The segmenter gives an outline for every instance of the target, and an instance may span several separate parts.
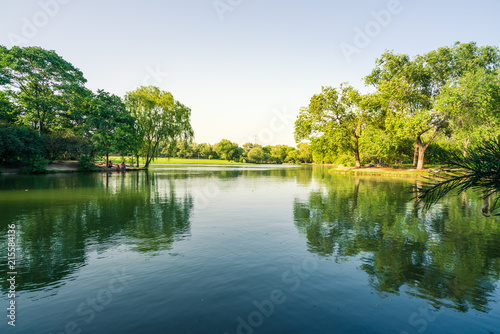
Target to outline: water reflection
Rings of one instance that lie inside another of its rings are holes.
[[[106,174],[78,176],[38,177],[35,182],[31,182],[31,178],[7,178],[3,180],[5,189],[14,189],[9,196],[3,195],[2,214],[4,218],[0,230],[6,235],[7,224],[15,223],[18,227],[18,249],[17,258],[22,260],[17,262],[18,282],[20,290],[31,290],[48,286],[56,287],[65,277],[69,276],[86,263],[88,254],[95,251],[99,253],[122,244],[128,244],[132,250],[145,253],[156,252],[170,249],[174,242],[190,235],[190,217],[193,207],[193,199],[189,192],[177,181],[186,179],[187,175],[181,173],[164,175],[141,173],[130,173],[125,175],[115,174]],[[1,261],[0,272],[7,272],[6,261]],[[18,189],[20,185],[27,188],[23,191]],[[4,279],[1,287],[7,287]]]
[[[404,293],[428,300],[436,309],[445,306],[464,312],[472,308],[486,313],[500,274],[500,225],[494,219],[486,219],[480,215],[481,201],[479,196],[468,195],[449,197],[425,214],[416,209],[409,193],[413,180],[384,180],[367,177],[351,177],[331,175],[327,178],[321,177],[319,190],[312,191],[306,200],[295,199],[293,212],[296,228],[306,236],[309,251],[326,258],[343,261],[356,256],[363,262],[360,268],[369,274],[370,285],[383,296]]]
[[[368,273],[370,287],[383,296],[403,294],[427,300],[436,308],[449,307],[464,312],[472,308],[484,312],[489,310],[500,273],[500,225],[493,219],[486,219],[480,215],[481,202],[479,196],[470,194],[446,199],[425,215],[414,207],[409,189],[416,184],[408,179],[354,177],[327,174],[328,166],[316,168],[251,169],[247,168],[184,168],[145,173],[4,177],[0,178],[2,220],[0,224],[0,235],[6,235],[7,225],[13,222],[19,226],[17,277],[20,290],[53,289],[75,278],[78,270],[105,252],[136,252],[149,257],[147,262],[174,263],[175,273],[192,273],[192,268],[199,268],[194,284],[184,291],[190,292],[199,287],[195,295],[200,297],[214,287],[219,286],[219,274],[229,273],[231,282],[241,280],[242,272],[249,268],[265,280],[255,280],[250,287],[268,294],[268,282],[274,282],[278,261],[258,266],[268,258],[275,259],[290,251],[301,256],[303,240],[307,241],[308,250],[326,260],[359,262],[358,270]],[[193,250],[191,259],[170,258],[169,251],[175,244]],[[242,252],[253,266],[245,267],[236,256],[233,265],[239,270],[227,271],[228,254]],[[318,282],[331,280],[331,271],[317,271]],[[4,253],[0,258],[0,273],[4,276],[7,271]],[[173,274],[170,283],[184,282],[186,276]],[[246,280],[243,286],[230,286],[236,291],[244,291],[249,288]],[[199,284],[199,277],[211,277],[210,283]],[[157,286],[163,278],[152,277],[152,286]],[[213,293],[227,293],[225,287]],[[248,313],[244,306],[237,314]],[[296,228],[304,235],[297,238]],[[179,298],[184,299],[184,292],[179,292]],[[2,289],[8,289],[4,279]]]

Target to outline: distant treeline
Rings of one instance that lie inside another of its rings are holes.
[[[244,143],[241,148],[237,143],[224,139],[217,143],[212,145],[207,143],[189,143],[185,141],[174,141],[162,143],[160,146],[161,151],[159,155],[165,157],[219,159],[238,162],[265,163],[281,164],[284,163],[312,163],[312,156],[309,143],[300,143],[297,148],[292,147],[285,145],[263,146],[253,143]]]

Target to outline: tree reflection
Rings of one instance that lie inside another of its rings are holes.
[[[388,182],[380,179],[330,175],[324,182],[322,189],[310,193],[307,201],[294,200],[294,220],[298,229],[306,235],[309,251],[319,255],[341,261],[349,257],[358,256],[362,262],[361,269],[369,274],[369,284],[382,295],[405,293],[428,300],[436,308],[444,306],[465,312],[472,308],[486,312],[500,272],[500,227],[495,221],[485,219],[479,214],[482,204],[479,197],[448,197],[425,214],[415,209],[410,191],[412,183],[404,180]]]
[[[15,223],[18,227],[17,278],[20,290],[30,290],[45,287],[50,285],[54,286],[86,263],[90,253],[95,252],[100,253],[118,245],[126,244],[137,252],[146,253],[156,252],[170,249],[175,241],[190,235],[190,218],[193,207],[193,198],[187,190],[176,186],[176,181],[188,177],[177,174],[163,175],[141,173],[127,173],[126,175],[114,174],[110,175],[70,176],[57,179],[43,178],[46,187],[53,183],[58,192],[51,201],[49,192],[41,189],[39,194],[35,189],[31,189],[24,202],[13,200],[11,206],[7,206],[2,210],[7,219],[0,227],[5,232],[7,224]],[[0,272],[8,272],[5,260],[0,265]],[[2,282],[5,289],[6,282]]]

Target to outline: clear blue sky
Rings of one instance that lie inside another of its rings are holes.
[[[280,144],[295,145],[293,138],[293,122],[301,107],[307,105],[311,96],[320,91],[322,85],[336,86],[342,82],[348,82],[362,91],[366,90],[361,79],[372,70],[376,58],[386,50],[414,55],[458,42],[476,41],[480,45],[500,45],[500,0],[457,1],[377,0],[364,1],[316,0],[303,1],[289,0],[98,0],[0,0],[0,44],[11,47],[13,43],[24,46],[32,45],[54,50],[82,71],[88,81],[87,87],[93,90],[102,89],[121,96],[143,84],[152,84],[172,93],[175,98],[192,109],[192,122],[197,142],[219,142],[223,137],[241,144],[256,139],[261,144]],[[369,32],[368,36],[360,36],[359,31]]]

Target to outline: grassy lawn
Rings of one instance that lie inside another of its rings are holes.
[[[350,168],[334,168],[329,170],[329,173],[347,174],[358,175],[370,175],[393,176],[418,177],[425,177],[443,175],[447,174],[443,172],[437,173],[430,172],[432,169],[439,168],[446,168],[442,165],[424,165],[425,170],[416,170],[414,166],[410,164],[409,165],[399,166],[401,167],[389,168],[384,167],[382,168],[363,168],[358,169]]]
[[[153,164],[161,164],[165,165],[172,164],[181,164],[185,165],[198,164],[203,164],[224,165],[245,165],[250,163],[230,162],[226,160],[214,159],[194,159],[172,158],[157,158],[150,163]],[[114,162],[121,162],[123,157],[118,156],[111,156],[108,158]],[[126,157],[126,163],[129,164],[131,163],[131,157]],[[145,164],[145,159],[139,159],[141,165]],[[104,159],[100,161],[104,161]],[[135,165],[135,158],[134,163]]]

